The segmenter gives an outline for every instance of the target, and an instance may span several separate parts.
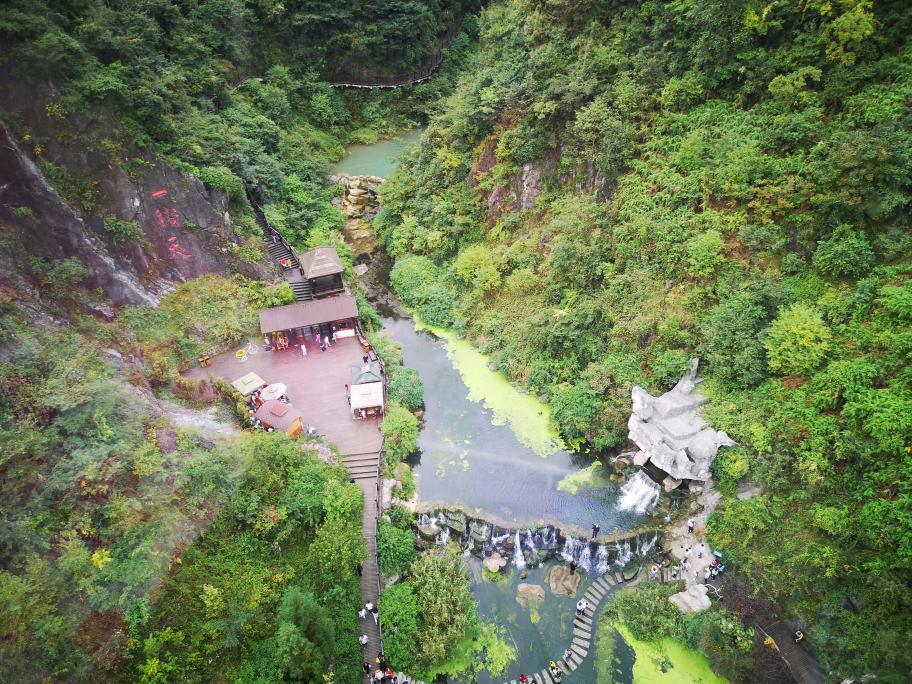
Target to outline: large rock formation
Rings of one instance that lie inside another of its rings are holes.
[[[706,584],[694,584],[689,586],[686,590],[669,596],[669,600],[683,612],[687,612],[694,613],[703,611],[711,607],[711,601],[707,594],[708,590]]]
[[[250,263],[243,254],[255,254],[262,239],[235,234],[225,195],[209,189],[195,177],[176,169],[149,149],[140,148],[121,131],[118,122],[104,110],[68,114],[60,112],[59,96],[51,85],[33,86],[2,75],[0,79],[0,108],[11,113],[9,126],[0,126],[0,226],[11,246],[0,258],[0,266],[8,273],[28,273],[31,256],[53,262],[73,256],[88,269],[88,289],[98,288],[117,304],[155,304],[174,284],[210,272],[238,271],[255,278],[271,274],[263,263]]]
[[[708,400],[696,391],[698,359],[692,359],[690,369],[675,386],[672,390],[656,398],[638,386],[632,388],[632,413],[628,423],[629,437],[641,449],[634,461],[640,466],[648,461],[668,475],[665,481],[666,489],[674,488],[684,481],[705,482],[710,476],[710,466],[720,446],[734,446],[735,442],[723,431],[718,431],[706,426],[698,408]]]

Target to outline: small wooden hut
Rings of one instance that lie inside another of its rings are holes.
[[[291,405],[273,399],[265,402],[254,412],[254,417],[261,422],[264,426],[283,431],[290,437],[294,438],[303,432],[303,414]]]

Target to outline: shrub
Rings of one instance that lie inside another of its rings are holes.
[[[387,463],[392,464],[405,459],[417,449],[419,430],[419,423],[417,419],[407,408],[395,401],[390,401],[387,407],[382,426]]]
[[[228,168],[224,166],[207,166],[199,170],[198,176],[200,180],[212,189],[222,192],[232,200],[243,200],[245,195],[242,180]]]
[[[109,216],[104,219],[104,225],[105,231],[116,245],[120,246],[140,240],[144,235],[138,221],[136,220],[123,220],[113,216]]]
[[[766,369],[765,352],[759,336],[766,319],[766,312],[754,296],[742,291],[731,296],[712,309],[699,327],[706,339],[700,348],[700,354],[713,375],[729,386],[748,387],[763,379]]]
[[[721,234],[715,230],[709,230],[687,241],[687,255],[688,271],[693,275],[700,277],[707,277],[712,275],[718,266],[722,264],[725,260],[722,252],[725,246]]]
[[[668,389],[674,386],[683,375],[689,369],[689,354],[682,350],[673,349],[662,351],[653,361],[651,365],[654,379],[663,389]]]
[[[483,292],[496,288],[500,283],[500,275],[495,258],[491,250],[486,245],[476,244],[464,249],[458,256],[455,262],[455,269],[460,278],[466,283],[471,285],[475,290]]]
[[[386,589],[381,593],[378,604],[378,608],[383,616],[384,624],[384,648],[387,659],[398,669],[412,670],[418,666],[419,655],[418,636],[418,604],[412,584],[408,582],[401,582]]]
[[[821,241],[818,245],[813,257],[813,265],[822,272],[834,276],[859,276],[865,274],[870,268],[874,261],[875,256],[872,247],[864,235],[851,229],[849,225],[839,225],[827,240]]]
[[[403,405],[411,411],[416,411],[424,408],[424,395],[423,384],[420,376],[416,370],[408,367],[400,366],[395,366],[388,370],[389,374],[389,398]]]
[[[389,523],[381,521],[379,526],[377,542],[377,549],[380,572],[386,576],[401,575],[418,556],[414,546],[414,533],[409,529],[404,530]]]
[[[802,375],[816,367],[821,363],[830,347],[831,333],[817,310],[803,303],[797,303],[781,311],[771,326],[764,344],[768,354],[770,370],[783,375]]]

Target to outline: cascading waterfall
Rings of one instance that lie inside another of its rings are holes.
[[[592,570],[592,557],[591,544],[586,543],[580,555],[578,562],[579,567],[588,573]]]
[[[526,531],[528,535],[526,539],[526,545],[528,549],[533,556],[534,557],[538,550],[535,544],[535,539],[533,534],[530,529]]]
[[[521,569],[525,568],[526,564],[522,549],[521,537],[518,529],[515,534],[514,549],[514,564],[516,568]]]
[[[597,547],[595,573],[601,575],[608,572],[610,555],[606,545],[602,544]]]
[[[629,510],[641,515],[658,500],[661,487],[642,471],[638,471],[621,488],[617,506],[619,510]]]
[[[618,553],[618,557],[615,562],[618,565],[623,567],[628,564],[633,556],[629,539],[625,539],[622,547],[620,543],[616,545]]]
[[[450,527],[443,527],[441,531],[436,540],[436,543],[441,546],[446,544],[448,542],[450,535]]]
[[[574,538],[567,536],[564,547],[560,554],[565,561],[573,561],[578,556],[579,550],[580,542]]]
[[[654,547],[658,539],[658,534],[654,532],[652,537],[645,540],[645,543],[640,543],[639,554],[641,557],[645,557]]]

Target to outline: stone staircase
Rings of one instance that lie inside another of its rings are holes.
[[[283,269],[287,280],[299,302],[309,301],[314,299],[311,285],[309,281],[303,277],[300,268],[300,263],[287,241],[280,234],[275,238],[265,216],[255,198],[252,190],[248,187],[247,194],[249,202],[254,212],[255,219],[262,232],[267,252],[279,266],[283,260],[290,264],[289,268]]]
[[[344,456],[342,460],[349,472],[351,478],[355,480],[366,480],[377,481],[378,475],[378,453],[366,453],[364,454],[354,454]]]

